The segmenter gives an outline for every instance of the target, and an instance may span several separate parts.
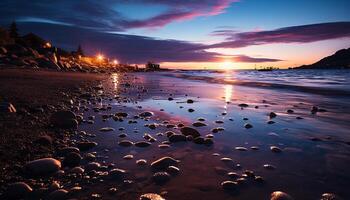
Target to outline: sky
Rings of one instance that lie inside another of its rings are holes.
[[[22,35],[32,32],[51,42],[55,46],[74,51],[80,43],[85,53],[93,56],[100,53],[124,63],[141,65],[149,61],[160,63],[162,67],[188,69],[241,69],[270,66],[284,68],[299,66],[305,64],[310,64],[341,49],[350,47],[350,0],[295,0],[291,1],[283,0],[108,0],[62,0],[58,1],[36,0],[1,0],[0,5],[0,25],[6,27],[15,20]]]

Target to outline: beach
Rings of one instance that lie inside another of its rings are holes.
[[[318,74],[304,78],[315,81],[304,82],[297,87],[294,83],[300,80],[300,71],[294,72],[273,72],[288,74],[277,79],[267,79],[268,75],[257,72],[206,72],[202,73],[186,71],[96,74],[90,73],[56,72],[41,70],[1,70],[0,96],[12,103],[17,110],[16,114],[12,113],[2,116],[5,138],[1,144],[1,160],[3,173],[1,192],[4,197],[9,197],[8,184],[25,181],[33,191],[26,193],[28,199],[46,198],[53,199],[58,197],[84,199],[138,199],[143,195],[151,193],[158,194],[157,199],[269,199],[273,191],[282,191],[296,199],[322,199],[323,194],[333,195],[340,199],[347,199],[350,195],[347,188],[350,181],[350,139],[349,130],[350,92],[347,87],[348,73],[335,72],[333,81],[323,82]],[[63,164],[49,176],[34,176],[28,172],[27,163],[36,159],[52,157]],[[55,127],[50,119],[54,113],[64,110],[74,112],[78,126],[69,128]],[[52,143],[34,142],[43,135],[50,136]],[[166,157],[170,159],[165,166],[157,167],[157,160]],[[69,147],[75,147],[68,152],[78,154],[70,158],[73,154],[61,153]],[[24,140],[13,140],[20,137]]]

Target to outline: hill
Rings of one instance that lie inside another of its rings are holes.
[[[342,49],[338,51],[334,54],[330,56],[328,56],[313,64],[309,65],[303,65],[299,67],[296,68],[299,69],[350,69],[350,48],[346,49]]]

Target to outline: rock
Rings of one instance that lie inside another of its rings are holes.
[[[113,179],[118,180],[124,179],[127,173],[126,170],[121,169],[117,168],[110,170],[108,176]]]
[[[147,160],[143,159],[140,159],[136,161],[136,164],[139,165],[146,165],[147,164]]]
[[[150,142],[142,141],[138,141],[140,142],[136,142],[135,145],[137,147],[147,147],[151,145],[151,143]]]
[[[322,195],[320,200],[341,200],[338,196],[332,193],[326,193],[322,194]]]
[[[238,106],[242,108],[245,108],[249,106],[248,104],[243,103],[238,105]]]
[[[147,118],[145,117],[150,117],[154,115],[154,113],[149,111],[147,111],[140,113],[139,116],[140,117]]]
[[[208,145],[206,146],[210,146],[214,144],[213,139],[211,138],[204,138],[204,140],[203,144]]]
[[[226,157],[219,159],[224,162],[232,162],[234,161],[230,158]]]
[[[195,102],[191,99],[188,99],[186,102],[190,104],[194,103]]]
[[[287,111],[288,114],[293,114],[295,112],[293,110],[289,109]]]
[[[39,64],[37,65],[41,68],[45,68],[50,69],[59,70],[61,69],[54,61],[47,58],[41,57],[40,58],[36,58],[35,61]]]
[[[194,112],[195,110],[191,108],[190,109],[189,107],[188,112]]]
[[[134,158],[135,157],[131,154],[127,154],[129,155],[125,155],[123,158],[123,159],[128,160],[130,160]]]
[[[249,129],[253,127],[251,124],[247,123],[243,126],[247,129]]]
[[[85,170],[83,168],[79,167],[75,167],[71,169],[70,172],[71,173],[76,174],[80,174],[84,173]]]
[[[129,115],[127,113],[123,112],[119,112],[115,114],[115,116],[120,117],[126,117]]]
[[[277,153],[282,152],[282,151],[279,147],[275,146],[271,146],[270,149],[271,151]]]
[[[40,145],[47,146],[51,146],[52,144],[52,137],[48,135],[42,135],[44,136],[40,136],[37,140],[36,138],[35,143]]]
[[[139,199],[140,200],[165,200],[163,197],[157,194],[153,193],[148,193],[141,195]]]
[[[77,148],[78,146],[79,150],[84,151],[86,151],[98,145],[96,142],[84,141],[85,142],[81,142],[77,143]]]
[[[222,188],[226,191],[232,191],[236,190],[238,185],[237,182],[229,181],[223,181],[221,184]]]
[[[152,179],[156,184],[163,184],[170,180],[170,176],[167,172],[163,172],[164,171],[160,172],[157,172],[153,174]]]
[[[89,171],[96,170],[100,170],[98,169],[102,166],[98,163],[96,162],[92,162],[88,163],[85,167],[85,170],[89,172]]]
[[[47,199],[54,200],[64,200],[68,198],[68,191],[63,189],[59,189],[59,190],[54,191],[49,194],[47,198]]]
[[[62,148],[57,150],[59,151],[57,151],[59,155],[64,156],[65,156],[70,153],[72,152],[79,153],[80,153],[80,150],[78,148],[74,147],[66,147]]]
[[[104,127],[99,130],[102,132],[106,132],[115,131],[115,129],[111,127]]]
[[[39,159],[29,162],[25,165],[25,169],[28,174],[31,175],[43,175],[43,176],[52,174],[58,171],[61,167],[61,163],[60,161],[53,158],[41,158],[43,159]]]
[[[23,182],[15,182],[17,183],[10,184],[7,188],[4,194],[4,195],[6,198],[7,199],[26,199],[26,197],[28,197],[33,190],[29,185]]]
[[[204,144],[204,138],[202,137],[197,137],[193,139],[193,142],[197,144]],[[189,136],[187,137],[191,137],[193,136]]]
[[[0,47],[0,54],[7,54],[8,51],[7,50],[5,47]]]
[[[169,157],[163,157],[151,163],[151,168],[154,170],[166,170],[168,167],[173,165],[176,166],[180,161],[173,159],[175,158]]]
[[[185,127],[187,126],[183,127],[180,129],[180,130],[182,134],[186,136],[190,135],[194,138],[195,138],[200,136],[200,134],[196,129],[189,127]]]
[[[281,191],[276,191],[272,193],[271,192],[271,196],[270,200],[293,200],[293,198],[289,195],[288,194]]]
[[[194,127],[201,127],[206,126],[208,125],[202,122],[196,122],[192,124]]]
[[[277,114],[273,112],[270,112],[269,116],[270,118],[274,118],[277,117]]]
[[[66,154],[68,155],[64,158],[63,163],[64,166],[73,167],[77,166],[79,165],[81,160],[82,160],[82,158],[79,153],[74,152],[70,152],[72,153]]]
[[[185,135],[177,134],[173,134],[169,137],[169,141],[172,142],[181,142],[186,141],[186,136]]]
[[[228,172],[227,174],[230,178],[235,179],[239,177],[240,176],[236,173],[234,172]]]
[[[235,150],[242,151],[247,151],[248,149],[244,147],[235,147]]]
[[[120,146],[129,147],[133,145],[134,145],[134,143],[128,140],[123,140],[118,143]]]
[[[5,102],[1,102],[0,105],[0,113],[16,113],[16,109],[11,103]]]
[[[70,129],[76,129],[78,124],[78,123],[76,119],[76,115],[72,112],[70,111],[66,111],[62,110],[63,111],[58,111],[51,115],[50,120],[51,124],[55,127],[57,128]]]
[[[180,173],[180,169],[178,167],[174,166],[169,166],[166,171],[170,174],[174,176],[174,175],[178,175]]]

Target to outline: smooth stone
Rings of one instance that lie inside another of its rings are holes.
[[[182,127],[180,130],[182,134],[186,136],[190,135],[194,137],[192,138],[195,138],[200,136],[200,134],[196,129],[189,127]]]
[[[294,111],[290,109],[286,111],[288,112],[286,113],[290,114],[294,113]]]
[[[71,169],[70,172],[71,173],[77,174],[81,174],[84,173],[85,170],[83,168],[79,167],[75,167]]]
[[[154,170],[164,170],[168,168],[168,167],[173,165],[176,166],[180,161],[177,160],[171,157],[163,157],[151,163],[151,168]]]
[[[157,194],[153,193],[148,193],[141,195],[139,199],[140,200],[165,200],[163,197]]]
[[[270,118],[274,118],[277,117],[277,114],[273,112],[270,112],[269,116]]]
[[[72,112],[71,111],[67,111],[61,110],[63,111],[58,111],[51,115],[50,120],[50,122],[54,127],[66,129],[76,129],[78,125],[78,123],[76,119],[76,115]]]
[[[227,191],[231,191],[236,190],[238,185],[237,186],[237,182],[229,181],[223,181],[221,184],[222,188]]]
[[[63,163],[64,166],[73,167],[78,166],[80,163],[82,159],[82,158],[79,153],[74,152],[70,152],[72,153],[66,154],[68,155],[64,158]]]
[[[123,112],[119,112],[115,114],[115,116],[120,117],[126,117],[129,115],[127,113]]]
[[[95,162],[92,162],[88,163],[85,167],[85,169],[86,171],[99,170],[100,166],[101,167],[100,163]]]
[[[179,134],[173,134],[169,137],[169,141],[172,142],[182,142],[187,140],[185,135]]]
[[[278,147],[276,146],[271,146],[270,149],[272,152],[279,153],[283,151]]]
[[[234,179],[240,176],[236,173],[234,172],[228,172],[227,174],[230,178]]]
[[[187,103],[191,104],[195,102],[191,99],[189,99],[188,98]]]
[[[76,153],[80,153],[80,150],[78,148],[74,147],[65,147],[61,149],[60,149],[57,151],[59,155],[65,156],[69,154],[70,153],[74,152]]]
[[[115,131],[115,129],[111,127],[104,127],[102,128],[98,131],[105,132]]]
[[[166,170],[169,174],[174,175],[178,175],[180,173],[180,169],[178,167],[174,166],[169,166]]]
[[[293,198],[291,196],[284,192],[280,191],[276,191],[272,193],[271,192],[271,196],[270,200],[293,200]]]
[[[238,105],[238,106],[242,108],[245,108],[249,106],[248,104],[243,103]]]
[[[195,127],[201,127],[206,126],[208,125],[202,122],[194,122],[192,125]]]
[[[149,111],[146,111],[141,113],[140,112],[139,117],[150,117],[154,115],[154,113]]]
[[[247,123],[243,126],[247,129],[253,128],[253,126],[251,124]]]
[[[36,138],[35,143],[46,146],[48,146],[52,145],[52,141],[53,141],[52,137],[48,135],[42,135],[44,136],[40,136],[37,140]]]
[[[201,121],[206,121],[205,118],[199,118],[196,120]]]
[[[54,200],[64,200],[68,198],[68,191],[63,189],[59,189],[59,190],[54,191],[49,194],[47,198],[47,199]]]
[[[136,164],[139,165],[146,165],[147,164],[147,160],[143,159],[140,159],[136,161]]]
[[[253,150],[259,150],[259,147],[257,146],[256,146],[249,147]]]
[[[163,184],[170,180],[170,176],[167,172],[161,171],[163,172],[157,172],[153,174],[152,179],[156,184]]]
[[[219,159],[224,162],[232,162],[234,161],[230,158],[226,157]]]
[[[214,144],[213,139],[211,138],[204,138],[204,140],[203,144],[208,145],[206,146],[210,146]]]
[[[128,140],[123,140],[118,143],[120,146],[129,147],[133,145],[134,145],[134,143]]]
[[[244,147],[235,147],[235,150],[242,151],[247,151],[248,149]]]
[[[168,144],[161,144],[157,146],[161,149],[169,148],[171,146]]]
[[[29,196],[30,194],[33,190],[29,185],[24,182],[15,182],[17,183],[10,184],[7,188],[4,194],[5,197],[9,199],[23,199]]]
[[[134,145],[137,147],[147,147],[151,145],[151,143],[150,142],[142,141],[138,141],[140,142],[136,142]]]
[[[193,142],[196,144],[204,144],[204,138],[202,137],[197,137],[193,139]]]
[[[189,107],[188,112],[194,112],[195,110],[191,108],[190,109]]]
[[[172,135],[177,134],[171,131],[167,131],[166,133],[165,131],[165,135],[168,137],[170,137]]]
[[[110,170],[108,174],[109,177],[113,179],[119,180],[125,178],[126,174],[127,174],[126,170],[121,169],[117,168]]]
[[[129,155],[125,155],[123,158],[123,159],[128,160],[130,160],[134,158],[134,156],[130,154]]]
[[[32,161],[28,162],[25,166],[26,171],[31,175],[49,175],[54,173],[58,171],[61,167],[61,163],[60,161],[53,158],[41,158],[43,159],[39,159]]]
[[[77,147],[80,149],[78,150],[85,151],[89,150],[98,145],[96,142],[84,141],[85,142],[81,142],[77,143]]]

